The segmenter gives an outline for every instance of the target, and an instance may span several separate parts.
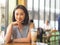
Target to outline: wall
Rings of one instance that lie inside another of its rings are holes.
[[[12,21],[12,15],[13,11],[16,6],[16,0],[9,0],[9,12],[8,10],[9,16],[9,22],[7,23],[11,23]]]

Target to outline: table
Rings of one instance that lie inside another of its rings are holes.
[[[3,45],[36,45],[36,43],[32,44],[33,43],[7,43]]]
[[[5,43],[5,45],[31,45],[31,43]]]
[[[49,44],[38,42],[34,43],[8,43],[0,44],[1,45],[47,45]]]

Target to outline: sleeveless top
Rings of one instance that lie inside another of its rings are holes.
[[[12,38],[14,39],[19,38],[23,38],[27,37],[29,29],[29,26],[27,25],[25,26],[24,26],[21,32],[19,30],[17,26],[13,26]]]

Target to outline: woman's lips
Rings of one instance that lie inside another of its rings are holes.
[[[23,19],[18,19],[19,22],[23,21],[21,20]]]

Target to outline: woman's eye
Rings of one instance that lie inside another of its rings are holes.
[[[22,12],[20,15],[24,15]]]
[[[15,14],[18,15],[18,14],[19,13]]]
[[[16,13],[17,17],[18,15],[23,16],[24,14],[23,13],[17,14],[19,13]]]

